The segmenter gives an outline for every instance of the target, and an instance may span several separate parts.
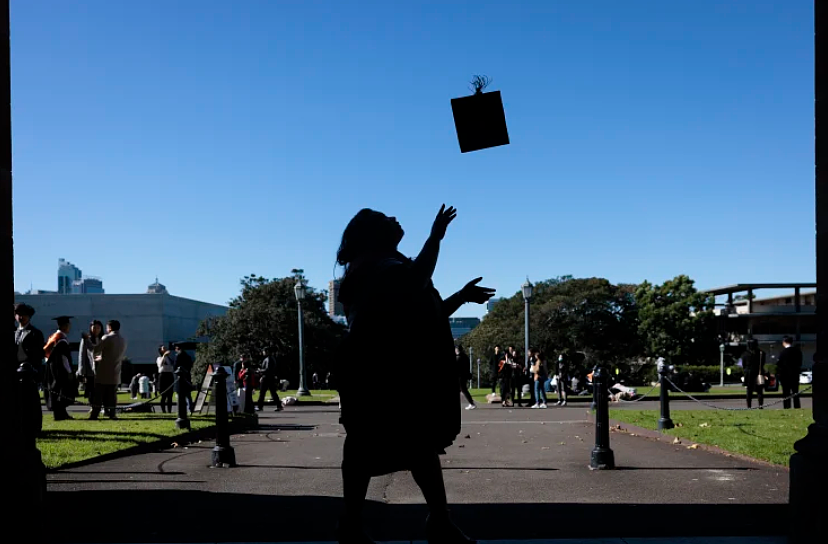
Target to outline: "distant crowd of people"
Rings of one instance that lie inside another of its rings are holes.
[[[509,346],[504,350],[497,344],[490,359],[490,378],[492,395],[496,394],[499,385],[501,403],[503,407],[524,406],[523,392],[529,393],[524,404],[529,407],[542,409],[547,408],[547,392],[554,390],[557,394],[556,406],[567,406],[567,394],[571,391],[577,394],[586,389],[588,375],[584,376],[580,369],[575,367],[573,358],[568,351],[559,352],[550,365],[545,354],[537,348],[531,348],[525,361],[513,346]]]

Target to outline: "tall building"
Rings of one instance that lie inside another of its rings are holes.
[[[457,339],[470,332],[480,324],[481,320],[476,317],[469,317],[467,318],[461,317],[451,318],[449,320],[452,333],[454,339]]]
[[[502,296],[501,298],[493,298],[488,301],[486,306],[487,310],[487,313],[492,311],[496,304],[500,302],[502,300]]]
[[[72,287],[72,294],[103,294],[105,293],[101,279],[94,277],[85,277],[82,279],[74,281]]]
[[[62,258],[59,259],[58,278],[58,294],[72,294],[74,291],[74,283],[82,279],[82,271],[70,262]]]
[[[344,316],[344,308],[339,299],[340,280],[331,280],[329,283],[329,289],[328,308],[329,316],[333,317],[338,316]]]

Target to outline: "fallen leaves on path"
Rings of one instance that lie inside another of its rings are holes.
[[[672,444],[681,444],[681,440],[677,437],[672,441]]]

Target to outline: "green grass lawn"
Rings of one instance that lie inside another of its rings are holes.
[[[760,410],[748,411],[682,410],[673,412],[671,416],[677,428],[666,431],[665,434],[682,438],[686,445],[696,442],[716,446],[725,450],[782,465],[788,465],[790,455],[794,454],[793,443],[806,435],[807,427],[813,422],[811,410]],[[656,430],[659,414],[658,410],[628,410],[610,409],[610,418],[648,429]]]
[[[63,465],[96,457],[142,444],[170,438],[170,443],[174,442],[174,437],[183,433],[174,427],[175,416],[164,414],[121,414],[118,420],[100,419],[96,421],[85,420],[84,415],[76,415],[76,420],[54,421],[51,413],[44,413],[43,424],[43,434],[37,441],[46,468],[56,468]],[[215,416],[193,416],[190,420],[192,431],[214,426]]]

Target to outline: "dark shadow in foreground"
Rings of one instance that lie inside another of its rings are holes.
[[[314,496],[275,496],[167,490],[73,491],[51,490],[48,497],[55,505],[95,504],[94,523],[78,523],[76,508],[50,508],[49,541],[54,543],[269,542],[333,541],[336,519],[341,507],[341,498]],[[785,526],[771,520],[786,519],[788,506],[784,504],[710,505],[682,504],[667,505],[601,504],[573,504],[486,503],[450,505],[455,522],[471,537],[478,539],[530,539],[677,536],[751,536],[784,534]],[[424,521],[428,511],[424,504],[389,505],[367,500],[365,511],[366,528],[376,540],[425,540]],[[274,523],[255,522],[273,515]],[[249,518],[250,522],[233,523],[240,516]],[[168,513],[159,516],[159,508]],[[566,523],[551,523],[563,519]]]

